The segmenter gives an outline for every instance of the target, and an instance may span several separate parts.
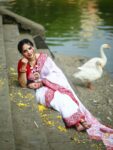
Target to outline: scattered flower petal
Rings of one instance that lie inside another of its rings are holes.
[[[48,121],[45,123],[51,126],[54,126],[55,125],[53,121]]]
[[[47,108],[46,107],[42,105],[38,105],[38,108],[39,112],[42,112],[46,110]]]
[[[60,115],[57,116],[58,119],[62,119],[62,116]]]
[[[18,103],[17,102],[17,106],[22,107],[27,107],[28,105],[24,103],[20,103],[22,102]]]
[[[60,126],[56,127],[62,132],[66,132],[67,131],[65,127]]]

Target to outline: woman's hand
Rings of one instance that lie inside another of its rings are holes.
[[[31,83],[27,86],[32,89],[37,89],[43,86],[42,82],[40,81],[40,82],[35,83]]]
[[[26,72],[26,68],[28,61],[27,59],[23,57],[21,60],[22,65],[20,69],[20,72],[23,72],[21,73]]]
[[[28,61],[24,56],[21,60],[22,64],[22,66],[26,66],[28,62]]]

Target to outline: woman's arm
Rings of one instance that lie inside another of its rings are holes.
[[[27,85],[27,83],[26,72],[20,72],[19,74],[19,78],[18,79],[19,83],[21,86],[22,87],[26,87]]]
[[[26,68],[28,60],[24,58],[22,59],[21,60],[20,65],[18,67],[18,79],[19,83],[22,87],[26,87],[27,85],[27,74],[26,76],[27,70]]]

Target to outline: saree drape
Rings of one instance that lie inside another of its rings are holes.
[[[56,65],[52,59],[45,54],[41,53],[40,56],[41,57],[37,59],[37,65],[40,68],[36,69],[40,72],[40,76],[44,86],[36,90],[36,98],[37,102],[44,105],[48,107],[51,107],[56,110],[59,111],[62,116],[63,119],[68,127],[70,127],[74,125],[79,122],[81,118],[84,118],[91,126],[90,128],[86,130],[88,134],[91,139],[102,140],[105,145],[107,150],[113,150],[113,129],[107,127],[99,122],[96,117],[93,116],[88,110],[81,102],[79,98],[77,96],[74,91],[71,87],[66,77],[60,68]]]

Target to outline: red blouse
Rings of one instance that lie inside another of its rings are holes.
[[[26,74],[27,77],[28,83],[35,82],[35,80],[37,80],[35,76],[35,75],[37,71],[40,75],[40,72],[47,58],[47,54],[41,53],[40,54],[38,58],[37,57],[36,64],[35,63],[34,67],[30,66],[29,62],[28,64],[27,62],[26,71],[27,69]],[[21,58],[18,62],[18,69],[17,67],[18,71],[18,79],[19,77],[21,72],[20,72],[22,65],[22,60]]]

